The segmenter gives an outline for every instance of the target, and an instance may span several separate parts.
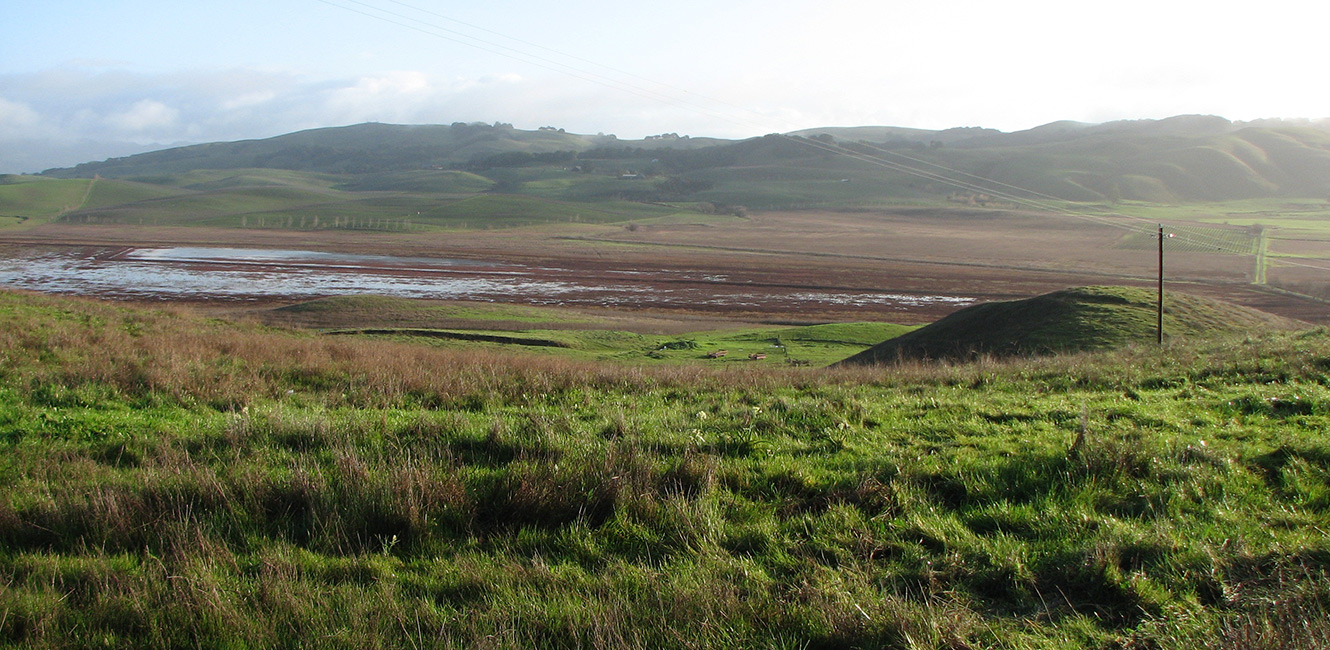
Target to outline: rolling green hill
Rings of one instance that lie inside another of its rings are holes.
[[[37,219],[51,218],[82,205],[89,190],[90,181],[85,179],[56,180],[35,176],[0,175],[0,215],[13,217],[22,216]]]
[[[110,208],[147,201],[164,199],[180,194],[178,189],[150,183],[101,179],[55,179],[38,176],[23,176],[7,175],[0,177],[0,227],[18,224],[33,224],[60,218],[78,211],[106,207]]]
[[[73,168],[49,170],[44,174],[62,178],[90,177],[95,174],[107,177],[142,176],[152,174],[176,174],[203,169],[266,168],[346,174],[367,174],[448,166],[502,155],[537,156],[621,145],[614,135],[579,135],[557,130],[522,131],[505,124],[397,125],[372,123],[310,130],[265,139],[195,145],[82,164]],[[629,142],[634,148],[693,148],[721,142],[704,138],[668,138]]]
[[[503,124],[403,125],[369,124],[305,131],[268,139],[182,147],[45,172],[59,178],[167,176],[205,169],[261,168],[356,175],[347,188],[435,191],[438,178],[393,177],[391,173],[468,165],[488,178],[487,171],[535,166],[592,169],[613,174],[628,170],[683,175],[695,181],[710,182],[725,194],[727,177],[809,178],[878,175],[880,171],[827,150],[840,147],[933,171],[935,164],[1071,200],[1205,201],[1278,196],[1323,197],[1330,193],[1330,131],[1312,124],[1272,122],[1247,125],[1211,116],[1180,116],[1176,118],[1090,124],[1058,122],[1013,134],[971,127],[938,131],[884,127],[820,128],[735,142],[703,138],[661,137],[630,141],[604,135],[588,136],[547,129],[526,132]],[[482,188],[486,182],[475,178],[465,187]],[[887,184],[887,190],[900,191],[899,182]],[[919,177],[887,173],[917,182]]]
[[[287,170],[246,168],[233,170],[199,170],[170,174],[152,174],[115,179],[54,179],[43,177],[12,177],[31,179],[0,186],[0,216],[10,216],[14,223],[55,219],[74,224],[120,224],[302,230],[357,230],[488,229],[556,222],[608,223],[666,216],[688,209],[626,200],[612,191],[624,187],[609,179],[606,191],[582,198],[548,177],[552,175],[568,182],[598,182],[595,177],[535,169],[525,177],[548,187],[525,192],[521,176],[496,174],[494,178],[457,170],[417,170],[366,175],[343,175]],[[505,183],[510,191],[490,191]]]
[[[887,159],[938,172],[934,164],[1071,201],[1108,201],[1135,200],[1160,202],[1217,201],[1269,197],[1325,198],[1330,192],[1330,133],[1324,126],[1291,122],[1235,123],[1213,116],[1180,116],[1168,119],[1113,122],[1096,125],[1062,121],[1016,133],[961,129],[933,132],[881,127],[822,128],[797,132],[808,138],[829,138],[840,143],[870,143]],[[908,155],[914,161],[891,154],[891,150]],[[1011,189],[1000,185],[991,186],[1002,191]]]
[[[1003,356],[1044,354],[1062,351],[1103,349],[1156,341],[1157,293],[1148,289],[1123,287],[1078,287],[1019,301],[987,303],[965,308],[929,325],[884,342],[839,363],[846,365],[888,363],[900,360],[933,359],[967,359],[983,355]],[[1164,327],[1166,338],[1201,337],[1297,327],[1298,323],[1262,312],[1210,299],[1169,292],[1164,299]]]
[[[525,196],[553,203],[537,208],[565,221],[589,210],[566,205],[616,201],[645,203],[686,202],[765,209],[843,209],[919,202],[1008,200],[1002,195],[1110,205],[1134,202],[1169,204],[1251,200],[1323,200],[1330,195],[1330,131],[1310,123],[1233,123],[1218,117],[1182,116],[1177,118],[1098,124],[1059,122],[1011,134],[976,127],[935,131],[881,127],[826,128],[734,141],[668,136],[631,141],[545,129],[524,132],[507,125],[466,124],[413,126],[370,124],[306,131],[268,139],[182,147],[45,172],[45,184],[25,178],[0,185],[0,215],[51,218],[62,214],[74,222],[192,223],[204,225],[299,228],[351,223],[361,229],[404,229],[407,223],[491,228],[532,222],[526,209],[493,222],[453,203],[481,193]],[[93,176],[107,181],[86,197],[78,192]],[[282,200],[273,200],[276,189],[289,191]],[[943,178],[973,183],[964,188]]]

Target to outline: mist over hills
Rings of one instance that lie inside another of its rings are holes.
[[[59,178],[132,178],[141,180],[198,170],[269,169],[356,175],[447,169],[481,170],[541,166],[609,173],[637,172],[699,188],[735,183],[759,167],[846,178],[871,165],[854,157],[872,156],[899,164],[934,166],[1071,201],[1129,200],[1175,202],[1277,197],[1323,198],[1330,195],[1330,122],[1305,120],[1230,121],[1220,117],[1192,115],[1158,120],[1136,120],[1091,124],[1063,121],[1013,133],[974,127],[937,130],[871,126],[817,128],[738,141],[664,134],[640,140],[621,140],[612,135],[582,135],[547,126],[531,132],[507,124],[395,125],[375,123],[309,130],[266,139],[185,146],[42,172],[44,176]],[[954,188],[913,179],[879,183],[885,193],[944,193]]]

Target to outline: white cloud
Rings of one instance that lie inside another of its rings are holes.
[[[545,84],[542,88],[515,75],[436,76],[416,71],[401,71],[350,78],[316,79],[273,70],[236,70],[146,74],[112,70],[64,68],[23,75],[0,75],[0,151],[19,142],[31,150],[34,141],[49,141],[54,152],[58,143],[113,142],[118,156],[128,142],[141,144],[220,141],[270,137],[304,129],[372,121],[404,123],[450,123],[456,121],[507,121],[529,129],[557,118],[561,112],[532,99],[567,86]],[[560,102],[575,111],[589,104],[570,95]],[[25,161],[22,168],[0,164],[0,172],[40,170]],[[88,160],[42,160],[45,166],[70,165]]]
[[[130,137],[148,134],[169,134],[177,129],[180,116],[180,111],[159,101],[148,99],[144,99],[136,102],[127,110],[107,115],[106,122],[110,127]]]
[[[41,117],[35,110],[23,103],[8,101],[0,97],[0,142],[7,140],[32,138],[36,132],[45,130],[43,126]]]
[[[244,94],[227,100],[223,101],[220,107],[223,111],[232,111],[252,108],[266,104],[276,99],[277,93],[272,90],[264,90]]]
[[[368,121],[399,121],[415,113],[440,95],[440,91],[427,76],[420,72],[398,71],[374,76],[361,77],[350,84],[332,90],[323,98],[322,105],[328,116],[338,123]]]

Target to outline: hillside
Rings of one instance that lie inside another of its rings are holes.
[[[565,158],[553,154],[578,152],[598,147],[632,146],[642,148],[693,148],[721,142],[713,139],[663,138],[621,143],[614,135],[577,135],[554,129],[523,131],[506,124],[396,125],[369,123],[343,127],[314,129],[266,139],[193,145],[45,171],[44,175],[62,178],[101,176],[112,178],[161,174],[176,174],[196,170],[257,168],[347,174],[366,174],[457,165],[498,155],[536,156],[532,159],[563,162]]]
[[[1079,287],[1018,301],[986,303],[965,308],[932,324],[881,343],[839,363],[846,365],[889,363],[901,360],[937,359],[962,360],[984,355],[1003,356],[1035,355],[1066,351],[1104,349],[1157,340],[1157,294],[1150,289],[1119,287]],[[1299,323],[1258,311],[1210,299],[1169,292],[1165,296],[1164,328],[1166,339],[1201,338],[1240,333],[1251,333],[1297,327]]]
[[[814,129],[798,132],[808,137],[829,136],[836,139],[877,143],[889,149],[915,150],[908,155],[1001,183],[984,186],[1005,192],[1013,186],[1072,201],[1144,201],[1159,202],[1218,201],[1272,197],[1300,197],[1323,198],[1330,194],[1330,133],[1325,123],[1268,121],[1246,124],[1211,116],[1182,116],[1161,120],[1140,120],[1093,124],[1058,122],[1011,134],[982,129],[911,133],[896,129]]]
[[[577,135],[553,129],[523,131],[504,124],[403,125],[369,124],[305,131],[269,139],[187,146],[44,172],[59,179],[101,177],[172,183],[171,176],[202,170],[276,169],[347,176],[344,187],[362,190],[427,189],[397,175],[425,170],[460,169],[486,176],[499,191],[523,191],[522,186],[542,179],[531,171],[538,168],[548,174],[584,173],[563,180],[562,200],[592,200],[612,195],[650,201],[686,199],[764,207],[861,204],[874,201],[945,197],[956,192],[983,193],[897,169],[901,165],[970,182],[982,177],[995,183],[978,183],[989,191],[1006,194],[1014,186],[1067,201],[1092,202],[1146,201],[1168,203],[1285,197],[1325,199],[1330,193],[1330,132],[1319,122],[1234,123],[1214,116],[1180,116],[1175,118],[1094,124],[1058,122],[1011,134],[983,128],[930,130],[883,127],[819,128],[734,142],[669,134],[632,142],[605,135]],[[605,187],[595,179],[617,178],[626,172],[653,180],[634,187]],[[886,167],[864,164],[863,156],[889,161]],[[854,187],[828,185],[844,178],[861,181]]]
[[[1325,648],[1330,639],[1330,448],[1325,441],[1330,395],[1324,379],[1330,340],[1323,331],[1049,358],[878,370],[650,368],[582,363],[328,337],[168,311],[0,291],[0,646],[28,648],[396,648],[431,647],[639,649],[918,648],[1104,649]]]

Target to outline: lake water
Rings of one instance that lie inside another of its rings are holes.
[[[705,305],[734,307],[794,309],[819,306],[893,307],[903,309],[927,305],[972,303],[971,298],[891,293],[816,291],[746,287],[723,276],[685,271],[608,271],[593,277],[568,269],[450,259],[347,254],[310,251],[195,247],[52,249],[30,249],[0,260],[0,285],[20,289],[125,299],[218,300],[304,299],[335,295],[374,294],[416,298],[637,307],[653,306],[682,307]]]

